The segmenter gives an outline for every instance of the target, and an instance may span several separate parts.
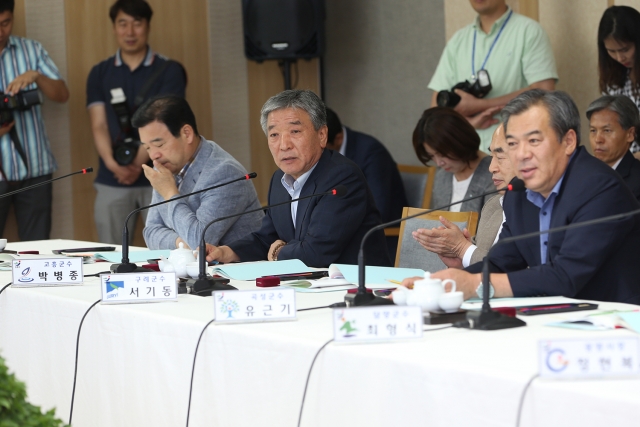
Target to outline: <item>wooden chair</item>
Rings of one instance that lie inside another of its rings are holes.
[[[407,198],[410,207],[428,209],[430,205],[433,187],[433,182],[437,168],[432,166],[397,165],[399,170]],[[390,227],[385,230],[385,236],[398,236],[400,232],[400,227]]]
[[[467,228],[472,237],[476,234],[477,226],[479,217],[478,212],[461,212],[435,211],[402,222],[401,225],[395,263],[395,267],[418,268],[433,272],[446,268],[445,264],[439,259],[438,255],[423,248],[413,237],[411,233],[420,228],[430,229],[443,226],[438,217],[442,216],[458,226],[461,230]],[[410,208],[404,207],[402,218],[427,210],[423,209]]]

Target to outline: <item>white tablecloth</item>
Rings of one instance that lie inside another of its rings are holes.
[[[421,340],[379,344],[353,345],[329,344],[317,359],[311,378],[302,421],[302,426],[423,426],[514,426],[522,388],[537,371],[537,342],[544,338],[632,335],[629,331],[586,332],[547,327],[542,325],[569,314],[527,317],[529,327],[489,332],[454,329],[426,332]],[[212,299],[180,294],[178,303],[96,305],[86,317],[80,341],[78,377],[73,419],[73,426],[185,426],[193,355],[200,331],[213,315]],[[323,309],[298,313],[298,321],[254,324],[210,325],[202,340],[196,364],[190,422],[190,426],[296,426],[307,372],[318,349],[332,337],[331,311]],[[72,390],[75,342],[80,319],[89,306],[100,298],[98,278],[88,278],[83,285],[54,288],[7,289],[0,297],[0,352],[16,375],[27,383],[30,402],[47,408],[56,407],[58,416],[67,421]],[[590,426],[636,425],[640,417],[640,379],[561,381],[536,380],[531,384],[524,406],[521,426],[573,425]],[[322,306],[343,300],[344,291],[319,294],[297,294],[298,308]],[[12,244],[9,249],[49,249],[96,245],[89,242],[49,241]],[[108,270],[108,263],[85,265],[85,274]],[[10,273],[0,271],[0,287],[11,281]],[[639,308],[620,304],[601,304],[601,308]],[[254,288],[250,282],[240,282],[239,288]]]

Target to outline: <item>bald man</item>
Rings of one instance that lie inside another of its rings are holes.
[[[502,208],[503,193],[495,196],[486,202],[482,210],[477,235],[471,240],[467,229],[463,230],[443,217],[439,218],[444,226],[431,229],[419,229],[413,232],[413,236],[425,249],[436,253],[447,266],[453,268],[465,268],[472,264],[482,261],[492,246],[498,239],[504,220],[504,214]],[[516,175],[506,153],[507,148],[504,132],[504,128],[501,124],[494,132],[489,149],[493,157],[489,167],[494,184],[497,189],[504,188]]]

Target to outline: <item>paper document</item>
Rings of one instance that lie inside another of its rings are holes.
[[[230,279],[250,281],[260,277],[266,276],[288,274],[317,271],[306,266],[301,260],[295,259],[290,260],[274,261],[264,261],[245,263],[226,264],[217,266],[213,269],[213,274],[218,274]]]
[[[391,289],[398,286],[393,282],[401,282],[404,278],[417,276],[424,277],[425,270],[418,269],[371,266],[365,266],[365,284],[368,288],[377,289]],[[334,267],[339,270],[347,281],[354,284],[358,284],[358,265],[336,264],[332,264],[329,269],[330,273]]]
[[[170,254],[170,250],[141,250],[139,251],[135,250],[133,251],[129,251],[129,261],[133,263],[144,262],[150,259],[158,259],[162,257],[168,258]],[[121,262],[122,258],[122,252],[109,251],[111,252],[99,252],[94,254],[94,258],[97,260],[104,260],[115,263]]]

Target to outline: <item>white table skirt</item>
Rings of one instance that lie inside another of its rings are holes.
[[[305,404],[302,426],[389,426],[396,425],[463,426],[515,426],[518,403],[526,382],[537,372],[537,342],[544,338],[632,335],[629,331],[588,332],[546,327],[542,325],[571,314],[527,317],[528,327],[490,332],[453,329],[426,332],[421,340],[381,344],[347,345],[328,344],[315,363]],[[192,361],[198,336],[213,314],[212,299],[180,294],[178,303],[96,305],[86,317],[80,341],[78,377],[73,419],[73,426],[185,426]],[[190,426],[296,426],[308,368],[318,349],[332,337],[330,309],[298,312],[298,321],[254,324],[210,325],[202,340],[196,364]],[[30,402],[47,408],[56,407],[58,417],[68,420],[73,378],[75,340],[80,319],[89,306],[100,298],[98,278],[88,278],[82,286],[51,288],[7,289],[0,297],[0,352],[16,375],[27,383]],[[524,406],[522,426],[572,425],[589,426],[637,424],[640,417],[640,379],[553,381],[537,380],[530,386]],[[343,300],[344,291],[319,294],[297,294],[298,308],[322,306]],[[39,249],[42,253],[54,248],[96,245],[89,242],[49,241],[12,244],[11,249]],[[107,263],[85,265],[85,274],[107,270]],[[12,280],[9,272],[0,272],[0,287]],[[638,308],[634,306],[602,303],[601,308]],[[248,289],[254,285],[242,282],[233,284]]]

